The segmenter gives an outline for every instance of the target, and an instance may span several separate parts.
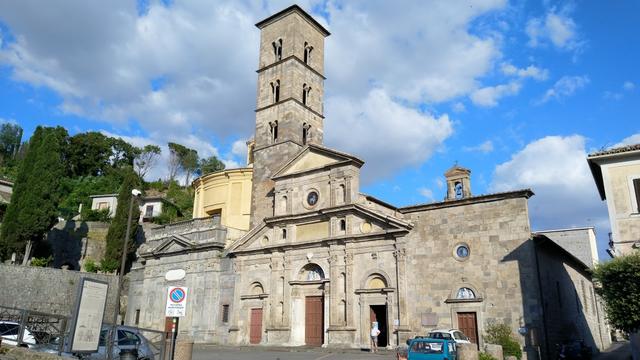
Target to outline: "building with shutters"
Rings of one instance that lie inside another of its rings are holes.
[[[640,144],[634,144],[593,153],[586,157],[602,201],[606,200],[611,227],[609,254],[614,257],[624,255],[640,249]]]
[[[558,304],[557,300],[543,306],[536,244],[530,228],[527,203],[533,192],[529,189],[475,196],[471,190],[471,170],[455,165],[445,173],[447,192],[442,201],[399,208],[360,191],[360,171],[365,162],[353,155],[323,146],[324,41],[330,32],[295,4],[255,24],[261,30],[255,139],[250,145],[251,183],[250,199],[249,224],[245,232],[228,229],[219,217],[199,219],[149,230],[130,275],[127,323],[144,327],[163,328],[166,287],[181,284],[189,289],[187,315],[180,321],[182,331],[198,342],[248,345],[313,346],[369,348],[371,323],[376,322],[381,333],[378,339],[380,347],[392,347],[437,328],[459,328],[481,347],[486,326],[494,322],[507,323],[532,359],[540,351],[545,359],[554,346],[545,337],[545,310]],[[197,179],[197,204],[215,203],[201,185],[208,179]],[[182,279],[167,281],[163,275],[179,268],[186,272]],[[583,333],[575,335],[594,339],[593,343],[600,348],[599,336]],[[235,206],[230,199],[224,206]]]

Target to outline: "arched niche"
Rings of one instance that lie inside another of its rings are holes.
[[[313,263],[308,263],[302,267],[298,274],[297,280],[302,281],[317,281],[324,280],[325,276],[324,272],[321,267],[317,264]]]
[[[384,271],[380,269],[374,269],[366,272],[360,283],[360,289],[364,290],[368,290],[387,289],[392,287],[389,275]]]

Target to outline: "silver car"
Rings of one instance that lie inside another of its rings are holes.
[[[138,359],[151,360],[155,360],[155,357],[152,344],[139,332],[138,328],[119,325],[115,334],[114,335],[114,340],[115,340],[112,353],[113,353],[113,359],[118,359],[120,355],[120,350],[137,350],[137,355]],[[111,326],[106,325],[102,328],[100,336],[98,352],[89,355],[88,359],[103,360],[107,358],[107,345],[108,334]]]

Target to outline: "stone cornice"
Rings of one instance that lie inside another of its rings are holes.
[[[317,112],[308,106],[303,104],[301,101],[293,97],[289,97],[285,99],[284,99],[272,104],[259,108],[258,107],[255,111],[256,113],[273,107],[279,105],[283,104],[289,101],[292,101],[303,107],[305,109],[311,112],[315,115],[323,119],[325,118],[323,115]]]
[[[256,70],[256,73],[260,73],[265,71],[266,70],[281,64],[289,60],[294,60],[305,67],[312,72],[323,79],[324,80],[326,80],[326,77],[322,74],[307,64],[297,56],[295,55],[291,55],[286,57],[285,58]]]
[[[528,199],[535,194],[529,189],[525,189],[523,190],[519,190],[507,192],[484,195],[474,196],[456,200],[451,200],[426,204],[421,204],[403,207],[398,209],[399,212],[403,213],[408,213],[431,210],[468,205],[498,201],[517,198],[524,198]]]

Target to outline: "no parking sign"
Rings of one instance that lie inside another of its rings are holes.
[[[187,292],[188,289],[185,287],[169,287],[167,292],[166,315],[168,317],[180,317],[185,316],[186,312]]]

